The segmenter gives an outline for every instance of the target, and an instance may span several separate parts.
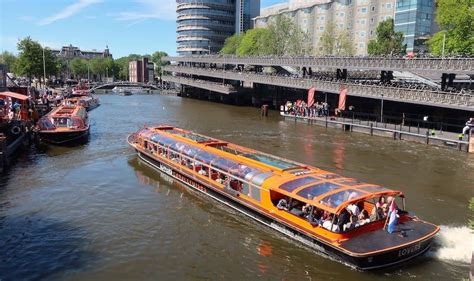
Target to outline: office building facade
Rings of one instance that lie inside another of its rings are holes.
[[[434,21],[435,13],[435,0],[397,0],[395,15],[395,31],[404,32],[404,43],[407,47],[407,52],[413,52],[418,53],[427,51],[425,43],[429,36],[437,31],[437,26]]]
[[[177,53],[180,55],[191,55],[200,54],[217,53],[222,47],[226,38],[231,36],[235,33],[240,33],[253,27],[252,17],[253,18],[259,15],[260,5],[260,0],[177,0]]]

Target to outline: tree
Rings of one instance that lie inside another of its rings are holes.
[[[237,49],[237,55],[242,56],[254,56],[263,55],[267,54],[268,48],[266,40],[270,36],[270,32],[268,29],[260,28],[254,28],[256,29],[251,29],[246,32],[242,37],[241,41]]]
[[[465,0],[437,0],[436,21],[442,31],[436,33],[428,42],[428,45],[432,54],[439,56],[443,54],[443,40],[444,42],[445,54],[451,54],[474,55],[474,2]]]
[[[91,60],[90,61],[90,70],[97,78],[101,79],[104,74],[105,76],[106,68],[104,61],[104,58],[95,58]]]
[[[4,51],[4,52],[0,54],[0,64],[4,64],[7,72],[11,72],[13,71],[13,67],[16,60],[16,56],[11,53],[7,51]]]
[[[155,65],[155,71],[157,75],[161,76],[161,67],[167,65],[171,64],[170,63],[169,61],[162,61],[161,58],[169,55],[165,52],[161,51],[155,51],[151,56],[151,60]]]
[[[321,37],[321,41],[322,53],[324,55],[330,55],[334,54],[336,43],[335,28],[336,30],[335,23],[331,22],[327,24],[325,29]]]
[[[72,72],[76,77],[83,78],[88,72],[88,63],[87,61],[83,59],[75,58],[70,63],[70,67]]]
[[[243,37],[243,36],[239,34],[235,34],[230,37],[226,38],[224,45],[220,51],[221,54],[230,55],[235,55],[237,54],[237,50],[240,44]]]
[[[336,52],[339,55],[353,56],[355,53],[355,47],[350,35],[348,31],[346,30],[342,31],[337,35]]]
[[[15,73],[19,75],[23,75],[27,76],[30,80],[34,77],[41,78],[43,75],[43,51],[44,51],[44,59],[45,65],[46,75],[53,75],[57,73],[56,59],[52,53],[50,49],[46,48],[44,50],[40,44],[28,37],[21,40],[17,45],[19,53],[18,57],[15,63],[14,68]]]
[[[394,32],[394,20],[390,18],[386,20],[379,23],[376,29],[376,39],[370,40],[368,46],[368,53],[371,55],[391,55],[402,54],[406,52],[406,45],[403,44],[403,32]]]

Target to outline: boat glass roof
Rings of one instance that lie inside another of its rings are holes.
[[[353,186],[360,185],[363,183],[355,179],[339,179],[334,181],[337,183],[342,185]]]
[[[274,167],[280,169],[286,169],[294,167],[296,167],[301,166],[295,163],[267,155],[256,153],[249,153],[241,155],[244,157],[255,160],[260,162]]]
[[[329,173],[325,174],[318,174],[317,176],[324,179],[332,179],[341,178],[341,176],[333,173]]]
[[[296,189],[304,185],[315,182],[319,181],[319,179],[312,177],[307,176],[309,177],[298,178],[287,182],[280,185],[280,189],[282,189],[286,191],[291,192]]]
[[[366,195],[367,193],[361,190],[355,189],[346,189],[348,190],[343,190],[329,195],[323,198],[320,203],[326,205],[330,207],[335,208],[344,203],[353,199]]]
[[[339,188],[341,188],[341,186],[330,182],[323,182],[313,185],[309,186],[297,192],[297,195],[313,200],[314,198],[323,194]]]
[[[378,186],[372,185],[374,186],[366,186],[358,188],[358,189],[371,193],[388,192],[393,191],[384,187]]]

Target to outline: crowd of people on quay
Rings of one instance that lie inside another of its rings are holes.
[[[294,102],[287,101],[284,106],[284,113],[301,117],[308,117],[312,118],[315,117],[320,117],[329,116],[330,112],[330,105],[325,101],[321,102],[317,101],[308,107],[308,103],[303,100],[298,100]]]

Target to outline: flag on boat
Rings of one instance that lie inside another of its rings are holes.
[[[387,229],[389,233],[393,233],[395,230],[397,223],[398,225],[398,220],[397,207],[395,202],[395,198],[394,197],[390,205],[387,216],[389,217],[388,227]]]
[[[313,87],[309,89],[308,94],[307,103],[308,107],[311,107],[314,103],[315,88]]]
[[[347,95],[347,90],[348,89],[344,88],[340,91],[339,97],[339,101],[338,108],[341,110],[345,110],[346,99]]]

